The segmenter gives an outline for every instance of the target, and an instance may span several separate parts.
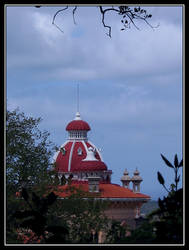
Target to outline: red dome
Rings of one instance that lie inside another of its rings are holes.
[[[107,170],[107,167],[104,162],[100,161],[82,161],[80,162],[75,166],[74,171],[98,171]]]
[[[56,157],[55,161],[56,163],[56,167],[57,171],[62,172],[69,172],[75,171],[75,167],[79,164],[82,163],[83,165],[81,166],[84,166],[85,162],[87,162],[88,161],[83,161],[87,156],[87,155],[86,149],[90,149],[88,148],[92,147],[96,148],[97,152],[96,150],[95,159],[96,157],[97,161],[93,161],[99,164],[103,161],[102,160],[100,153],[97,148],[92,145],[91,142],[82,141],[84,142],[79,141],[73,142],[74,141],[69,141],[64,144],[63,145],[63,146],[65,150],[65,154],[63,154],[59,151]],[[78,155],[78,151],[79,147],[82,151],[82,154]]]
[[[86,122],[82,120],[75,120],[71,121],[66,127],[67,132],[68,131],[75,130],[84,130],[88,131],[91,130],[89,124]]]

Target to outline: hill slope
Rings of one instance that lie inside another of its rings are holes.
[[[158,202],[154,200],[150,200],[152,201],[148,201],[147,203],[143,204],[142,208],[141,209],[141,214],[145,214],[146,215],[153,211],[154,210],[158,208]]]

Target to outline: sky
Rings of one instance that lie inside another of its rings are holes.
[[[77,84],[79,84],[79,110],[82,119],[89,123],[91,130],[88,134],[88,139],[100,149],[105,163],[112,172],[112,182],[121,185],[120,179],[125,169],[127,169],[131,178],[137,166],[143,181],[141,185],[141,192],[148,195],[153,199],[163,198],[167,193],[157,180],[157,171],[161,172],[165,180],[165,184],[168,188],[174,180],[173,170],[165,165],[160,155],[163,154],[171,163],[176,153],[180,162],[182,158],[182,93],[183,83],[182,74],[183,60],[182,55],[183,51],[182,42],[183,31],[182,22],[182,6],[143,6],[152,16],[150,24],[157,28],[152,28],[143,22],[137,22],[138,30],[133,26],[125,31],[121,31],[122,26],[119,15],[113,14],[108,14],[105,19],[106,23],[112,26],[112,38],[105,35],[108,31],[102,24],[99,9],[95,6],[79,6],[75,14],[76,25],[74,24],[72,14],[73,6],[56,16],[56,24],[61,28],[62,32],[52,23],[53,15],[64,6],[44,6],[37,8],[27,5],[23,6],[15,5],[6,7],[6,66],[7,72],[6,87],[7,109],[12,110],[18,107],[28,116],[39,117],[43,119],[40,125],[41,130],[49,130],[51,140],[58,146],[62,145],[68,137],[65,127],[75,116],[77,109]]]

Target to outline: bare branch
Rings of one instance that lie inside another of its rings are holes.
[[[139,7],[131,8],[128,6],[117,6],[115,7],[113,6],[109,8],[104,8],[104,10],[102,6],[97,6],[100,10],[101,15],[102,13],[102,20],[101,18],[102,23],[105,28],[108,28],[108,33],[105,34],[108,35],[111,39],[111,32],[112,28],[111,26],[106,24],[105,21],[105,14],[108,12],[115,12],[119,15],[122,16],[122,20],[121,21],[123,24],[124,28],[120,29],[122,30],[126,30],[124,29],[130,28],[131,24],[137,29],[140,30],[138,26],[136,25],[135,20],[139,19],[142,20],[149,26],[153,29],[158,27],[160,25],[158,25],[155,27],[150,24],[150,23],[146,20],[152,16],[151,14],[149,15],[145,9],[141,9],[139,5]],[[63,32],[58,25],[55,24],[55,20],[57,15],[61,12],[69,8],[67,7],[69,6],[57,11],[53,17],[53,19],[52,24],[56,26],[61,32]],[[72,12],[73,16],[73,20],[74,24],[76,24],[75,17],[75,13],[78,7],[79,6],[75,6]]]
[[[64,33],[62,29],[57,25],[54,23],[52,23],[53,25],[63,33]]]
[[[76,26],[75,18],[75,14],[77,7],[76,5],[75,8],[73,10],[73,21]]]
[[[109,29],[109,33],[108,34],[106,33],[111,39],[111,26],[106,25],[104,21],[105,13],[107,11],[111,9],[106,9],[105,12],[102,8],[102,6],[99,6],[100,10],[100,11],[102,14],[102,22],[104,27]]]
[[[145,17],[138,16],[140,15],[135,14],[135,18],[137,19],[144,20],[142,21],[146,22],[146,24],[152,28],[152,29],[157,28],[161,25],[159,24],[155,26],[152,26],[147,20],[147,19],[146,15]]]
[[[136,29],[140,30],[136,24],[134,23],[133,18],[134,17],[130,17],[129,13],[126,14],[129,19],[130,19],[130,24],[132,21],[132,23],[135,27]],[[125,25],[124,24],[124,26],[125,26]]]
[[[63,11],[69,8],[68,7],[68,6],[64,8],[59,10],[55,13],[53,17],[52,24],[56,26],[61,32],[63,32],[58,25],[55,24],[55,19],[58,14]]]

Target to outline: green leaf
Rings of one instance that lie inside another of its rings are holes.
[[[178,183],[180,179],[180,174],[176,179],[175,177],[175,182]]]
[[[183,165],[183,159],[182,159],[178,166],[178,168],[182,167]]]
[[[175,169],[176,168],[178,168],[178,158],[176,153],[174,160]]]
[[[165,182],[163,177],[159,171],[157,172],[158,178],[158,180],[160,184],[164,185]]]
[[[172,167],[170,168],[174,168],[174,167],[161,153],[162,160],[163,159],[167,166]]]

